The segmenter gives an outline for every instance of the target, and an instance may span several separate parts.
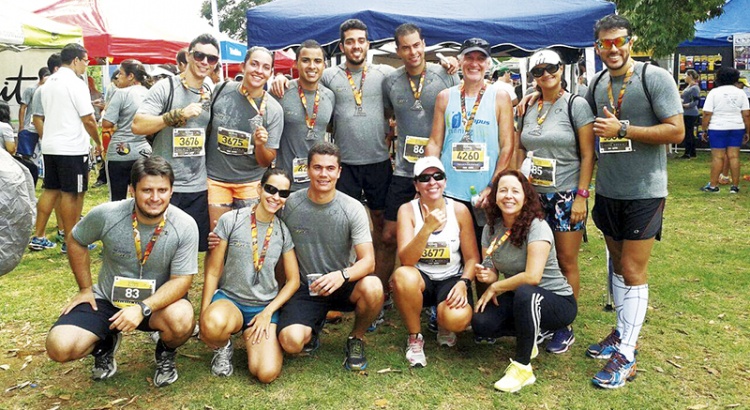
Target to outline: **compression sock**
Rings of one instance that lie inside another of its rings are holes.
[[[645,318],[648,306],[648,297],[649,291],[648,284],[628,287],[623,304],[621,319],[624,325],[624,330],[621,334],[620,352],[630,361],[634,360],[637,341]]]

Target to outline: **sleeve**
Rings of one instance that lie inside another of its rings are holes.
[[[28,87],[23,91],[22,96],[20,103],[23,105],[29,105],[29,102],[33,100],[33,97],[35,89],[31,87]]]
[[[347,212],[350,216],[350,233],[352,240],[352,244],[356,246],[363,243],[372,243],[372,238],[369,226],[369,221],[363,205],[353,200],[351,207],[351,212]]]
[[[41,102],[42,87],[38,87],[35,91],[32,99],[31,110],[32,115],[44,116],[44,111],[43,106]]]
[[[741,92],[741,105],[740,109],[741,111],[750,110],[750,101],[745,94],[744,91],[740,90]]]
[[[163,109],[166,107],[168,95],[168,90],[169,86],[168,81],[172,81],[171,77],[158,81],[153,87],[152,85],[137,112],[137,113],[151,115],[160,115]]]
[[[234,211],[227,212],[221,215],[214,230],[214,232],[221,240],[228,241],[230,235],[233,229],[233,222],[237,220],[238,216],[239,210],[232,210]]]
[[[573,119],[575,128],[577,129],[594,122],[595,118],[588,103],[582,98],[575,98],[573,102],[572,111],[573,109]]]
[[[481,248],[486,248],[488,248],[490,244],[491,240],[490,235],[490,228],[488,224],[485,224],[482,231],[481,240]]]
[[[678,89],[672,77],[666,70],[656,67],[648,67],[646,77],[646,85],[652,98],[652,108],[656,116],[661,120],[683,113],[682,104]]]
[[[275,109],[269,113],[269,116],[267,126],[267,131],[269,135],[268,139],[266,143],[266,147],[272,149],[279,149],[280,141],[283,130],[284,122],[283,109],[279,103],[276,100],[272,99],[268,103],[272,102]]]
[[[71,97],[73,101],[73,104],[77,112],[79,117],[84,117],[90,115],[94,113],[94,108],[91,102],[91,96],[89,92],[86,84],[82,83],[73,88]]]
[[[293,249],[294,247],[292,240],[291,232],[280,218],[275,218],[278,220],[281,230],[283,239],[282,254],[286,253]]]
[[[119,114],[121,109],[124,104],[123,97],[129,93],[124,92],[115,93],[105,111],[105,115],[102,119],[110,122],[114,124],[117,124],[119,118]]]
[[[544,241],[552,244],[554,243],[554,239],[552,231],[548,224],[544,221],[540,219],[533,219],[527,238],[527,244],[537,241]]]
[[[170,275],[193,275],[198,273],[198,239],[199,235],[197,225],[191,217],[187,216],[184,221],[180,221],[179,244],[170,265]]]
[[[382,84],[382,91],[385,111],[393,110],[393,106],[390,100],[390,91],[391,85],[392,79],[391,81],[391,76],[386,76]]]
[[[703,110],[705,112],[713,112],[714,110],[714,99],[716,95],[718,88],[717,89],[711,90],[708,94],[704,103]]]
[[[106,206],[97,206],[90,210],[74,227],[71,233],[72,237],[82,246],[87,246],[101,238],[104,230],[107,214],[111,212],[111,207],[104,205]]]
[[[10,143],[14,143],[16,138],[15,137],[12,127],[8,125],[7,127],[5,126],[2,127],[2,137],[4,141]]]

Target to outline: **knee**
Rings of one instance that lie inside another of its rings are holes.
[[[382,235],[382,241],[384,245],[388,246],[395,247],[397,243],[396,238],[396,230],[390,228],[390,224],[386,224],[383,230]]]
[[[222,312],[218,309],[211,309],[210,307],[200,316],[200,330],[201,336],[213,336],[222,332],[228,325],[227,315]]]
[[[277,379],[280,374],[281,368],[271,368],[271,366],[261,366],[257,369],[250,369],[251,374],[253,374],[258,380],[260,382],[264,384],[268,384],[272,382]]]
[[[63,363],[76,359],[77,354],[75,341],[57,334],[53,331],[51,331],[46,340],[46,351],[50,359],[56,362]]]
[[[398,267],[391,276],[391,286],[393,291],[397,293],[409,293],[418,290],[419,283],[413,269],[406,267]]]
[[[382,283],[379,278],[372,276],[368,276],[361,279],[358,285],[364,300],[369,306],[377,305],[378,304],[382,305],[383,302],[384,292]]]
[[[173,306],[167,313],[166,311],[165,323],[169,330],[176,338],[180,338],[188,336],[194,331],[194,314],[192,310],[192,306],[186,301],[187,306]]]
[[[441,302],[438,307],[438,322],[440,326],[448,330],[456,333],[463,332],[472,321],[472,311],[470,305],[463,308],[456,309],[452,309],[447,306],[446,302]]]
[[[532,301],[532,297],[537,291],[537,287],[532,285],[524,284],[517,288],[514,292],[514,297],[513,299],[514,307],[520,307],[522,308],[529,305]]]
[[[304,335],[299,332],[294,332],[288,329],[284,329],[278,334],[278,339],[281,346],[284,351],[290,354],[296,354],[301,352],[304,346]]]
[[[496,320],[493,316],[485,312],[473,314],[471,318],[471,323],[473,332],[478,336],[486,336],[490,334]]]

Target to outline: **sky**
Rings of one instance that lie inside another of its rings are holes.
[[[168,13],[171,21],[180,20],[202,19],[200,16],[200,11],[203,0],[148,0],[147,3],[160,9],[169,9]],[[25,10],[32,11],[54,3],[60,0],[25,0],[21,1],[9,0],[0,0],[2,2],[11,1],[14,6]],[[102,3],[124,3],[131,4],[136,3],[139,1],[127,0],[98,0]],[[148,12],[146,9],[144,13]]]

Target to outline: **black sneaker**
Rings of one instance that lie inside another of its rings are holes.
[[[107,338],[110,340],[105,339],[105,343],[109,343],[109,347],[107,348],[96,350],[92,353],[94,357],[94,366],[92,370],[92,379],[96,381],[108,379],[115,375],[117,370],[117,366],[115,358],[115,354],[119,347],[123,335],[119,332],[114,335]]]
[[[730,194],[735,194],[739,193],[739,187],[737,186],[732,186],[730,189]]]
[[[172,384],[178,379],[178,375],[175,364],[176,350],[169,350],[161,339],[157,344],[155,355],[156,363],[156,369],[153,380],[155,387],[163,387]]]
[[[313,331],[311,341],[304,345],[303,350],[304,353],[311,354],[317,350],[320,346],[320,343],[318,335],[314,332]]]
[[[700,189],[701,191],[706,192],[712,193],[716,193],[720,192],[720,188],[718,186],[712,187],[709,182],[708,184],[701,188]]]
[[[365,354],[363,341],[357,338],[349,337],[346,343],[345,352],[346,357],[344,362],[344,366],[347,370],[358,371],[365,370],[368,363]]]

